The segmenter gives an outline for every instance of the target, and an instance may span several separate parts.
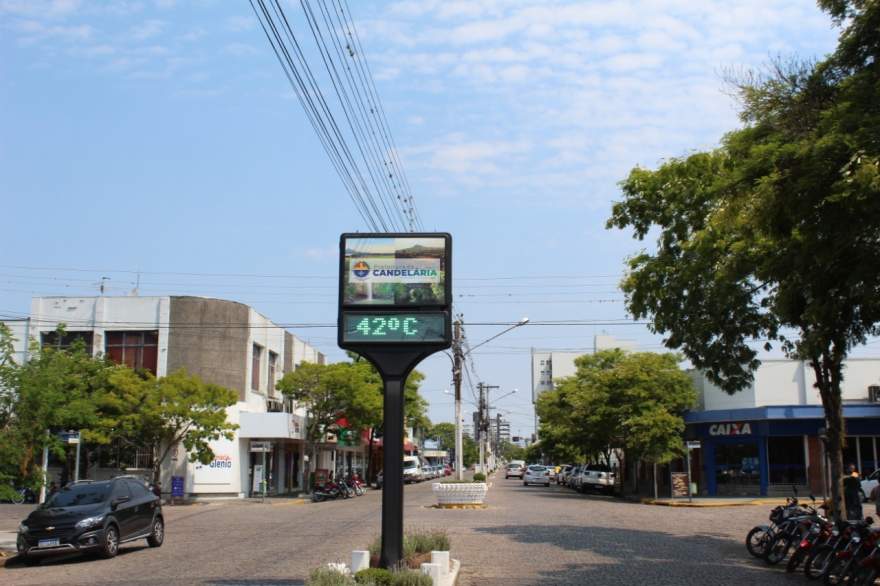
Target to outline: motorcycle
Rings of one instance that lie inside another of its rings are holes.
[[[786,504],[775,507],[769,515],[770,525],[759,525],[752,528],[747,535],[745,541],[748,552],[753,556],[757,558],[764,558],[770,544],[773,539],[787,522],[789,518],[801,514],[805,514],[806,510],[800,506],[797,496],[786,498]]]
[[[344,483],[336,483],[332,481],[329,481],[324,484],[316,486],[313,490],[312,495],[312,502],[322,502],[329,499],[346,498],[350,498],[352,495],[349,488],[344,486]]]
[[[850,539],[846,546],[835,554],[824,577],[824,583],[828,586],[839,584],[852,584],[855,572],[861,567],[860,563],[869,556],[877,544],[878,532],[869,529],[874,520],[870,516],[863,521],[855,522]]]

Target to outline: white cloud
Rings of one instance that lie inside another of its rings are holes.
[[[229,43],[224,48],[224,52],[235,57],[241,57],[250,56],[258,53],[257,49],[251,45],[243,43]]]
[[[225,25],[226,29],[235,32],[247,31],[251,30],[256,26],[255,17],[251,16],[234,16],[227,19]]]
[[[161,34],[165,27],[165,23],[163,21],[155,19],[151,19],[140,23],[130,28],[127,37],[132,40],[137,41],[142,41],[153,38]]]
[[[0,0],[0,14],[4,14],[15,16],[30,18],[36,18],[42,20],[52,20],[67,17],[77,12],[81,5],[81,0]]]

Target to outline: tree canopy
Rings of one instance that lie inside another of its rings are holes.
[[[691,378],[678,367],[679,357],[674,354],[628,353],[615,349],[582,356],[575,360],[576,372],[574,376],[560,379],[554,389],[541,393],[536,408],[540,421],[541,453],[557,462],[580,460],[603,461],[610,465],[612,450],[623,450],[628,458],[658,463],[668,462],[682,453],[683,413],[695,404],[696,396]]]
[[[777,62],[765,73],[732,80],[745,126],[726,135],[717,149],[669,160],[655,170],[634,169],[622,183],[623,200],[614,205],[608,227],[631,228],[638,240],[657,234],[656,248],[631,257],[623,285],[629,311],[637,318],[650,317],[653,330],[664,334],[667,346],[680,350],[722,388],[731,393],[750,385],[759,362],[756,340],[769,351],[776,342],[789,357],[810,361],[827,419],[835,507],[839,508],[843,427],[840,386],[844,374],[843,361],[853,347],[880,333],[880,105],[880,4],[861,0],[823,0],[819,3],[843,27],[835,53],[816,63]]]

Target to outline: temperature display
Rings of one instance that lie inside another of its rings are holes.
[[[442,342],[446,339],[445,332],[445,313],[375,313],[343,312],[343,342],[433,343]]]

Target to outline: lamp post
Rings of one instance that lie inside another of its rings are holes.
[[[518,327],[525,325],[529,322],[529,317],[524,317],[515,324],[472,347],[467,352],[463,351],[461,326],[463,317],[460,313],[456,318],[453,326],[452,355],[453,377],[455,396],[455,428],[456,476],[458,480],[463,480],[463,451],[461,405],[461,385],[463,362],[465,357],[479,347]]]

